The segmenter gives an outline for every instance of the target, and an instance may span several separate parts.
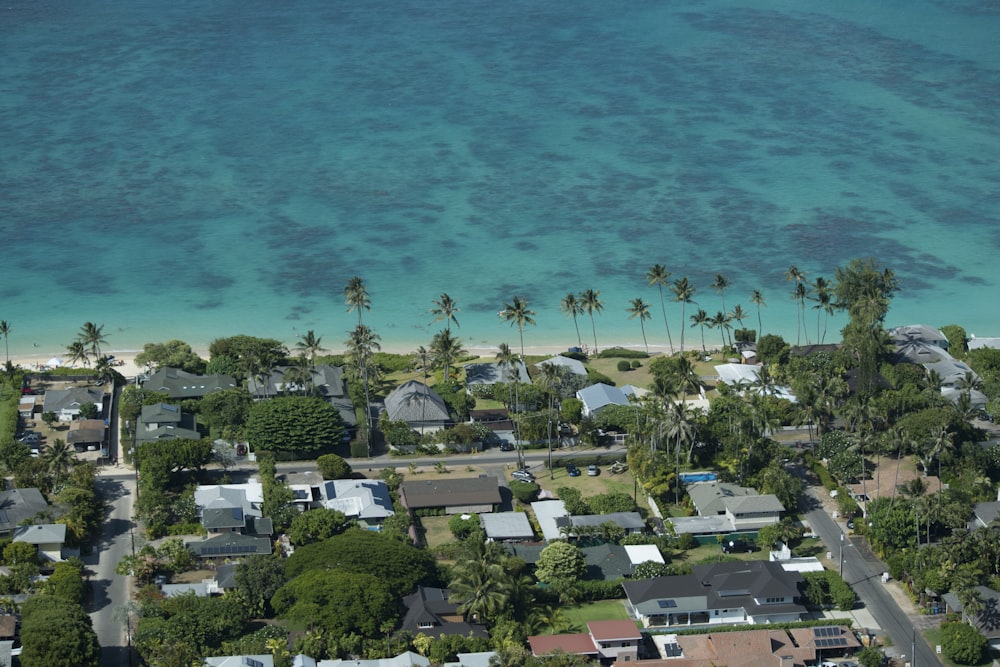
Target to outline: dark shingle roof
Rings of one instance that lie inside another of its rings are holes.
[[[497,477],[485,477],[408,481],[404,481],[400,488],[400,493],[406,507],[412,509],[474,505],[498,505],[501,501]]]

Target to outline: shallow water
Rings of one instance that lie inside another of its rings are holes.
[[[638,322],[627,318],[628,301],[639,296],[651,303],[650,344],[666,343],[657,295],[642,276],[657,261],[698,286],[697,301],[712,315],[723,306],[709,284],[717,272],[730,278],[726,307],[741,303],[757,326],[750,290],[765,292],[764,328],[797,339],[797,316],[783,272],[793,263],[814,279],[858,256],[870,255],[896,270],[902,284],[888,323],[962,324],[979,335],[998,335],[994,259],[1000,246],[997,91],[1000,87],[1000,10],[984,2],[840,2],[830,6],[785,2],[579,3],[372,1],[361,3],[112,2],[12,1],[4,8],[1,21],[0,174],[0,317],[12,323],[11,350],[61,350],[85,320],[104,323],[117,350],[176,336],[201,346],[216,336],[244,332],[292,340],[312,328],[335,348],[357,320],[343,306],[342,287],[353,274],[365,277],[374,306],[366,318],[390,348],[426,345],[439,326],[428,311],[443,290],[459,302],[460,333],[469,347],[517,341],[517,332],[495,315],[515,294],[528,298],[538,324],[525,332],[526,344],[577,344],[575,330],[557,306],[567,291],[599,290],[605,307],[596,324],[599,344],[641,344]],[[680,342],[680,307],[668,302],[674,344]],[[685,322],[685,345],[700,345],[699,331]],[[809,338],[817,338],[816,311],[807,310]],[[593,338],[587,317],[579,322],[585,343]],[[843,321],[828,324],[828,341]]]

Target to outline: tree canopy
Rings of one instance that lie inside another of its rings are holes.
[[[553,542],[543,549],[539,555],[536,565],[536,575],[539,581],[547,583],[572,582],[582,577],[586,570],[586,562],[579,548],[566,542]]]
[[[299,548],[285,562],[286,577],[297,577],[308,571],[335,567],[346,571],[376,576],[397,593],[404,595],[414,590],[418,584],[431,581],[435,572],[434,561],[428,552],[380,533],[354,528],[326,540]]]
[[[165,367],[178,368],[193,374],[204,374],[206,366],[206,361],[197,355],[188,343],[174,338],[163,343],[145,343],[143,351],[136,356],[135,363],[139,366],[153,365],[161,368]]]
[[[71,665],[83,667],[97,667],[100,662],[100,646],[90,618],[78,604],[60,596],[43,594],[30,597],[21,607],[22,620],[21,637],[23,648],[20,660],[23,667],[46,667],[52,665]]]
[[[276,592],[271,602],[278,616],[305,624],[311,628],[320,628],[331,636],[339,636],[354,633],[370,638],[380,635],[384,624],[394,624],[397,619],[397,597],[384,579],[374,574],[367,574],[336,569],[319,569],[306,572],[288,583]]]
[[[300,396],[284,396],[260,402],[252,406],[245,430],[246,437],[255,451],[292,452],[307,454],[318,454],[340,443],[344,430],[344,426],[338,411],[328,403],[319,398]]]

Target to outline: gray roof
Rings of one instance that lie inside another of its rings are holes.
[[[490,660],[498,654],[494,651],[486,651],[488,652],[465,653],[456,653],[457,662],[444,663],[444,667],[490,667]]]
[[[138,420],[142,423],[154,423],[161,424],[170,423],[179,424],[183,418],[183,414],[179,406],[163,403],[156,403],[158,404],[143,406]]]
[[[97,407],[99,412],[102,410],[104,395],[104,391],[95,387],[72,387],[61,390],[49,390],[45,392],[43,408],[44,412],[52,411],[57,413],[63,410],[78,410],[80,406],[86,403],[92,403]]]
[[[246,527],[247,519],[243,511],[242,507],[230,507],[226,508],[208,508],[203,510],[202,519],[202,525],[207,529],[212,530],[231,529],[233,528],[242,529]]]
[[[429,667],[430,661],[426,658],[411,651],[409,651],[391,658],[362,660],[348,659],[342,659],[326,660],[322,661],[322,667]]]
[[[680,534],[688,533],[693,535],[704,534],[721,534],[733,532],[735,528],[730,518],[725,515],[712,515],[714,516],[670,517],[666,519],[673,525],[675,533]]]
[[[234,532],[227,532],[199,541],[186,542],[185,545],[197,556],[202,557],[217,558],[252,555],[257,554],[270,554],[272,550],[271,542],[268,538],[249,536]]]
[[[342,397],[347,396],[342,367],[328,364],[319,364],[310,370],[311,383],[317,392],[325,398]],[[298,392],[304,388],[296,384],[285,385],[284,375],[293,366],[279,366],[272,370],[265,383],[256,377],[249,378],[247,383],[248,391],[254,396],[274,396],[284,392]]]
[[[550,364],[562,367],[577,375],[587,376],[587,371],[585,366],[581,361],[560,355],[558,355],[549,359],[536,363],[534,367],[539,367]]]
[[[987,502],[975,503],[973,510],[975,520],[987,526],[992,522],[1000,518],[1000,502],[994,501]]]
[[[104,439],[106,430],[104,421],[99,419],[86,419],[72,422],[66,438],[68,444],[102,443]]]
[[[423,633],[428,636],[439,637],[443,635],[475,636],[482,637],[488,636],[484,626],[472,624],[462,621],[450,621],[445,618],[458,616],[457,603],[449,602],[449,589],[419,586],[416,592],[402,599],[406,612],[400,629],[414,634]],[[430,629],[421,625],[434,624]]]
[[[22,488],[0,491],[0,532],[10,532],[26,519],[32,519],[40,512],[44,512],[50,508],[38,488]]]
[[[60,544],[65,542],[66,532],[66,524],[35,524],[37,525],[23,526],[16,527],[13,534],[13,542],[23,542],[36,545],[49,544]]]
[[[356,517],[362,519],[382,519],[395,515],[390,493],[387,484],[381,480],[357,479],[343,479],[324,482],[320,487],[320,492],[325,508],[339,511],[349,517]]]
[[[579,548],[587,565],[587,579],[609,580],[618,579],[631,574],[632,570],[632,564],[624,547],[616,544],[605,544]]]
[[[216,569],[215,579],[217,587],[224,590],[237,587],[235,578],[237,565],[233,564],[220,564]]]
[[[645,523],[641,516],[638,512],[618,512],[598,515],[575,515],[568,518],[573,526],[599,526],[608,522],[614,523],[618,526],[627,530],[641,530],[645,528]]]
[[[976,337],[973,333],[968,341],[968,346],[969,350],[980,349],[985,348],[1000,349],[1000,338],[996,337]]]
[[[534,538],[534,533],[526,512],[500,512],[480,515],[481,521],[486,537],[498,540],[525,540]]]
[[[261,517],[261,512],[248,497],[246,489],[238,487],[242,485],[212,485],[199,487],[195,491],[194,500],[197,508],[201,511],[203,516],[211,510],[229,510],[237,507],[245,517]]]
[[[201,440],[202,436],[198,431],[191,429],[169,425],[164,425],[152,430],[140,429],[135,433],[137,442],[150,442],[163,440],[184,439]]]
[[[273,655],[268,654],[255,654],[251,655],[225,656],[206,657],[204,660],[207,667],[274,667]]]
[[[415,380],[411,380],[398,387],[385,398],[385,407],[390,419],[415,424],[440,423],[449,421],[448,409],[442,398],[435,392],[424,384]]]
[[[143,384],[144,390],[165,393],[171,398],[199,398],[214,392],[238,387],[235,377],[220,374],[201,376],[190,373],[177,368],[166,367],[158,369]]]
[[[947,350],[949,346],[948,338],[936,328],[926,325],[915,324],[917,325],[907,325],[891,328],[886,332],[892,341],[898,344],[904,342],[913,341],[920,342],[936,346]]]
[[[772,494],[767,494],[763,495],[756,495],[728,498],[724,500],[727,510],[735,515],[743,513],[750,513],[769,512],[778,513],[783,512],[785,508],[776,496]]]
[[[583,402],[587,410],[591,412],[599,410],[608,405],[620,405],[625,406],[630,405],[628,398],[622,390],[603,383],[599,383],[583,388],[576,392],[577,398]]]
[[[686,489],[696,509],[701,516],[710,516],[725,513],[727,499],[745,496],[754,496],[758,495],[756,490],[729,483],[714,481],[705,482],[698,482],[687,485]]]
[[[198,582],[195,583],[161,584],[160,589],[165,598],[177,597],[192,593],[197,597],[208,597],[209,593],[208,586],[205,582]]]
[[[465,506],[470,505],[498,505],[501,501],[499,490],[499,483],[496,477],[489,476],[485,477],[439,479],[433,480],[408,480],[401,483],[400,495],[406,507],[410,509]]]
[[[993,589],[985,586],[976,586],[977,591],[983,603],[983,609],[975,619],[975,625],[988,640],[995,640],[1000,638],[1000,593]],[[954,592],[949,592],[941,596],[955,612],[962,612],[963,606]]]
[[[531,380],[524,362],[519,360],[514,363],[512,368],[505,364],[501,364],[497,362],[470,364],[465,365],[466,379],[466,386],[481,385],[490,385],[501,382],[506,383],[516,378],[521,383],[529,384]]]

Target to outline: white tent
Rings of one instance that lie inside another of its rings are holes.
[[[61,367],[64,363],[63,359],[58,357],[52,357],[47,361],[45,365],[51,367]]]

